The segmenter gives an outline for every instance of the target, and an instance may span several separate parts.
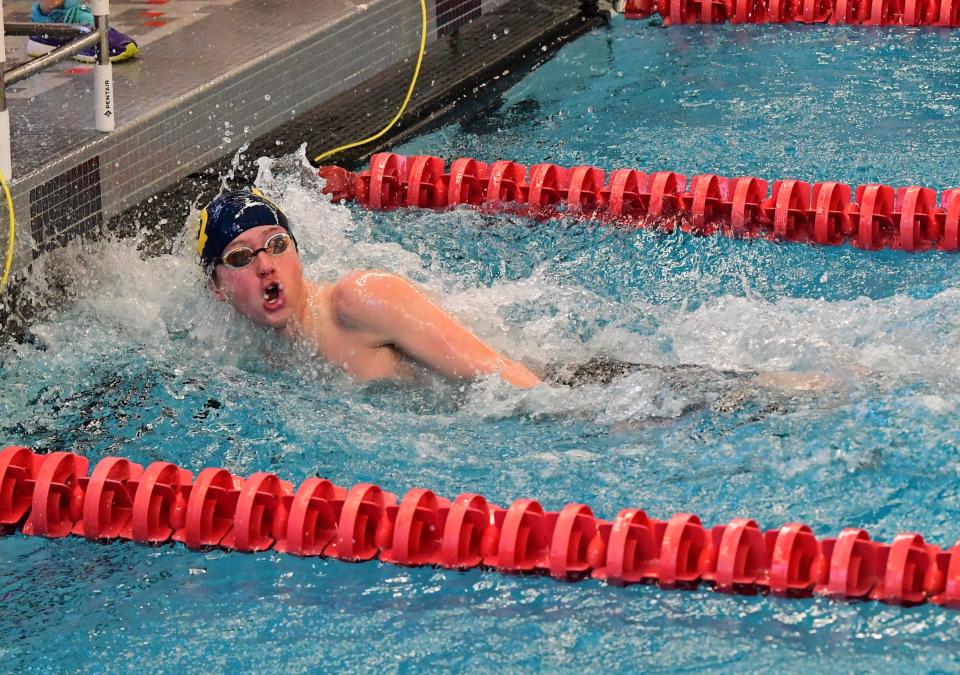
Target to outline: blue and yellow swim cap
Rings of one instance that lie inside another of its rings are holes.
[[[258,189],[227,192],[218,196],[201,212],[197,238],[197,250],[203,270],[209,275],[219,260],[228,244],[243,232],[258,226],[278,226],[290,232],[288,220],[279,207],[262,195]]]

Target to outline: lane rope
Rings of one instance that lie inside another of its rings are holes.
[[[820,595],[837,599],[876,600],[895,605],[915,605],[927,602],[960,609],[960,542],[943,549],[914,532],[900,533],[889,543],[875,540],[862,528],[844,528],[836,537],[817,538],[808,524],[793,522],[765,532],[755,520],[742,517],[710,527],[693,513],[679,513],[666,520],[654,519],[638,508],[622,508],[612,521],[600,518],[586,504],[568,503],[556,512],[545,510],[536,499],[517,499],[508,507],[500,507],[476,493],[463,493],[451,501],[427,489],[413,488],[402,497],[369,482],[348,488],[312,476],[297,486],[268,471],[241,477],[219,467],[204,468],[197,475],[170,462],[156,461],[145,467],[121,457],[104,457],[93,467],[87,457],[63,451],[39,455],[22,445],[0,449],[0,534],[18,529],[25,535],[58,538],[72,534],[96,541],[123,539],[156,545],[173,540],[194,549],[217,547],[243,552],[272,550],[302,556],[320,556],[355,562],[374,560],[404,566],[438,566],[448,569],[486,568],[509,574],[539,573],[570,582],[590,577],[614,586],[653,582],[663,588],[689,588],[705,583],[719,593],[805,597]]]
[[[799,0],[792,2],[781,0],[627,0],[622,8],[625,19],[644,19],[655,13],[662,17],[664,26],[695,24],[716,24],[728,21],[734,24],[782,24],[796,22],[807,24],[839,24],[873,26],[914,26],[952,28],[960,27],[960,1],[952,0]]]
[[[542,220],[561,217],[596,220],[623,226],[656,228],[669,232],[678,229],[693,234],[767,239],[830,245],[849,244],[867,250],[890,248],[912,252],[935,251],[960,252],[960,187],[940,191],[916,185],[901,187],[880,184],[850,185],[836,181],[810,182],[792,179],[770,181],[752,176],[727,177],[711,174],[687,175],[671,171],[646,172],[627,168],[609,171],[593,166],[566,167],[544,162],[528,166],[505,159],[489,163],[464,156],[448,164],[443,158],[382,152],[371,155],[369,169],[356,174],[335,166],[321,166],[317,173],[328,180],[324,190],[336,200],[353,200],[376,211],[412,207],[440,209],[464,205],[495,212],[515,212]]]

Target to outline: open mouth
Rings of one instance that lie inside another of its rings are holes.
[[[268,310],[274,310],[280,308],[283,304],[283,287],[280,282],[274,281],[265,286],[263,290],[262,297],[264,301],[264,307]]]

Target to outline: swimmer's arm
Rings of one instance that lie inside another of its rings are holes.
[[[539,378],[522,364],[503,357],[460,324],[428,297],[424,292],[402,277],[385,272],[365,271],[349,275],[336,284],[332,293],[333,306],[339,320],[355,329],[370,334],[378,342],[394,345],[404,353],[447,376],[461,378],[497,374],[507,382],[521,388],[533,387],[540,383]]]

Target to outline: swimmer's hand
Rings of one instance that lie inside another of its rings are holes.
[[[524,365],[506,358],[487,345],[436,304],[421,290],[407,280],[395,274],[377,271],[360,271],[344,277],[332,290],[331,300],[338,319],[353,330],[369,347],[391,345],[412,358],[448,377],[463,378],[497,375],[510,384],[522,388],[535,387],[541,380]]]

